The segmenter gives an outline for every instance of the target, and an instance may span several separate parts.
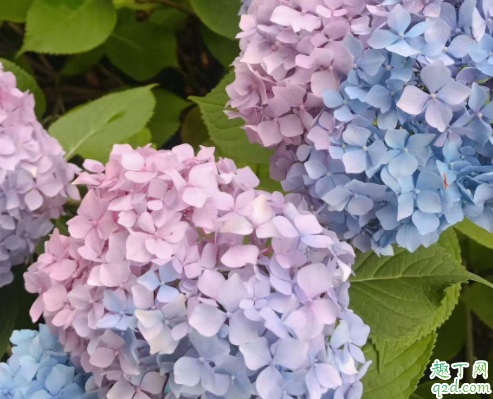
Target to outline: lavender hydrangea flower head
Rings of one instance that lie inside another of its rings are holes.
[[[14,279],[10,267],[23,263],[32,252],[39,239],[50,232],[52,225],[49,219],[57,219],[63,212],[63,206],[68,198],[79,199],[78,189],[70,184],[78,170],[74,164],[67,164],[63,157],[64,153],[59,143],[46,132],[36,118],[34,111],[34,96],[26,92],[21,92],[16,86],[16,78],[12,73],[4,71],[0,63],[0,241],[0,287],[9,283]]]
[[[231,98],[230,105],[238,110],[227,115],[245,119],[245,129],[250,140],[277,149],[271,164],[271,177],[281,181],[285,190],[297,192],[314,208],[323,226],[337,232],[340,239],[351,239],[355,246],[364,251],[372,249],[381,254],[391,255],[393,243],[411,250],[436,243],[441,232],[466,217],[490,231],[493,225],[489,204],[493,197],[490,175],[492,171],[493,143],[491,123],[490,80],[493,76],[492,57],[493,42],[490,10],[481,1],[433,2],[389,1],[257,0],[241,19],[240,56],[235,62],[236,79],[227,89]],[[294,97],[294,93],[305,93],[304,98],[271,112],[281,89],[284,97]]]
[[[56,337],[53,337],[46,325],[39,325],[39,331],[24,330],[14,331],[11,338],[12,348],[12,354],[6,363],[0,363],[0,398],[7,398],[25,399],[60,398],[81,399],[98,399],[100,393],[105,391],[98,389],[90,375],[84,372],[78,363],[73,361],[69,355],[63,351],[63,348]]]
[[[336,234],[322,227],[307,202],[299,194],[270,193],[256,189],[260,181],[249,167],[238,169],[230,159],[214,160],[214,149],[202,147],[196,156],[191,146],[184,144],[169,150],[156,151],[149,146],[135,150],[128,145],[116,145],[106,166],[94,161],[85,161],[86,172],[81,173],[75,182],[89,187],[76,216],[68,222],[70,237],[55,232],[46,244],[46,251],[25,273],[26,289],[39,295],[30,312],[34,320],[43,315],[50,328],[57,332],[64,347],[93,378],[98,387],[108,387],[107,399],[177,397],[243,399],[255,396],[266,399],[295,395],[300,398],[320,398],[324,395],[344,396],[349,390],[360,392],[360,380],[369,365],[359,348],[366,342],[370,329],[349,308],[348,281],[355,255],[351,246],[338,240]]]

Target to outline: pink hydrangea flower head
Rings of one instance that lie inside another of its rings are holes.
[[[350,389],[360,392],[360,380],[369,364],[358,349],[367,340],[368,328],[348,307],[347,292],[354,252],[348,244],[339,241],[334,233],[322,228],[306,202],[298,195],[283,196],[280,192],[270,193],[256,189],[260,182],[249,167],[238,169],[230,159],[214,160],[214,149],[202,147],[196,156],[191,146],[184,144],[169,150],[155,150],[149,146],[135,150],[128,145],[115,145],[107,165],[88,160],[76,183],[87,184],[89,189],[76,216],[69,223],[69,237],[54,233],[46,244],[46,253],[25,273],[26,289],[39,295],[31,311],[33,318],[43,316],[50,328],[58,334],[65,350],[71,353],[99,386],[108,389],[107,398],[158,398],[199,397],[204,394],[227,399],[248,399],[254,394],[264,399],[282,396],[284,391],[301,398],[319,398],[327,392],[343,395]],[[337,335],[332,346],[330,338],[335,330]]]
[[[32,252],[40,238],[49,233],[53,226],[49,219],[57,219],[63,212],[63,206],[68,198],[79,199],[78,189],[70,184],[78,170],[75,165],[67,163],[63,158],[64,152],[58,142],[48,134],[37,120],[34,111],[34,98],[32,94],[20,91],[16,86],[16,77],[10,72],[5,72],[0,63],[0,236],[0,287],[9,283],[14,279],[10,267],[23,263]]]

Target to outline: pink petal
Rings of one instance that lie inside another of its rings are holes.
[[[96,349],[93,353],[90,358],[90,362],[93,366],[101,368],[105,368],[111,365],[115,358],[115,351],[104,347],[101,347]]]
[[[249,264],[256,265],[259,253],[259,248],[254,245],[240,245],[238,246],[234,246],[228,249],[228,250],[221,258],[221,262],[225,265],[232,268],[239,268]]]
[[[298,284],[309,298],[314,298],[327,291],[332,287],[332,276],[326,266],[322,264],[311,264],[298,271],[297,278]]]
[[[146,249],[146,241],[149,236],[144,233],[132,233],[128,238],[126,242],[126,247],[127,259],[135,261],[144,263],[149,262],[153,255]]]

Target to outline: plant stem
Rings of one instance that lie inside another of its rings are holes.
[[[9,27],[17,33],[22,36],[24,33],[22,29],[17,25],[13,23],[9,22],[8,25]]]
[[[472,315],[471,311],[467,305],[466,307],[466,360],[469,364],[469,368],[467,370],[466,379],[468,383],[474,383],[472,376],[473,367],[475,359],[474,352],[473,324]]]
[[[181,11],[190,15],[195,15],[192,11],[182,5],[172,2],[174,1],[166,0],[136,0],[137,3],[160,3],[177,9]]]

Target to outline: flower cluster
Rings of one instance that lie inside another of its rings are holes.
[[[349,308],[348,281],[355,253],[348,244],[338,240],[336,234],[323,228],[300,195],[292,194],[285,198],[280,192],[269,193],[254,189],[260,183],[249,167],[239,169],[228,159],[214,160],[214,149],[202,147],[196,157],[191,146],[185,144],[166,151],[157,151],[148,146],[134,151],[129,145],[116,145],[106,166],[94,161],[86,161],[76,183],[90,186],[76,216],[68,222],[70,238],[54,233],[46,244],[46,251],[25,275],[26,289],[39,295],[30,313],[36,320],[42,313],[48,325],[58,332],[65,349],[78,358],[85,371],[90,372],[99,387],[109,386],[108,399],[132,398],[162,398],[165,391],[171,397],[248,399],[253,395],[264,399],[292,397],[318,399],[326,393],[341,398],[361,398],[361,379],[369,364],[360,348],[367,340],[369,329]]]
[[[241,0],[242,4],[239,14],[241,15],[247,13],[250,6],[253,0]]]
[[[493,76],[493,9],[488,1],[414,1],[312,0],[258,0],[250,8],[250,14],[242,16],[240,39],[242,54],[235,62],[236,80],[226,89],[231,98],[230,103],[237,111],[228,111],[230,117],[244,117],[249,140],[277,149],[271,163],[271,176],[282,181],[284,189],[304,194],[316,209],[321,222],[360,249],[390,255],[395,243],[412,251],[435,243],[442,231],[466,217],[489,231],[493,231],[492,135],[493,105],[490,101],[489,79]]]
[[[32,252],[38,240],[52,229],[51,219],[57,219],[63,211],[63,206],[69,197],[79,199],[78,189],[69,184],[78,170],[76,166],[65,162],[63,150],[56,140],[50,137],[37,120],[34,111],[34,97],[27,92],[22,92],[16,88],[16,78],[11,72],[4,72],[0,63],[0,286],[8,284],[14,279],[10,267],[23,263]]]
[[[64,352],[62,347],[57,338],[52,336],[45,325],[39,325],[39,331],[24,330],[14,331],[11,338],[12,348],[12,354],[6,363],[0,363],[0,398],[5,399],[15,398],[32,399],[62,398],[71,399],[98,399],[98,389],[93,383],[92,378],[81,369],[80,365],[74,363],[68,354]]]

